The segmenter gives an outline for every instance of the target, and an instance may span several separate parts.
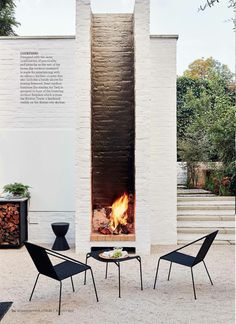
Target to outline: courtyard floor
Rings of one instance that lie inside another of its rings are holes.
[[[176,246],[162,246],[156,247],[151,255],[142,257],[144,290],[140,291],[140,282],[138,261],[134,260],[121,264],[121,294],[122,298],[118,298],[118,284],[117,267],[112,263],[109,268],[108,279],[104,279],[105,269],[105,264],[90,259],[89,263],[93,269],[99,297],[99,303],[96,302],[90,274],[88,273],[87,285],[83,286],[83,273],[74,277],[75,293],[72,292],[70,279],[63,280],[62,301],[62,311],[60,316],[57,315],[58,305],[59,283],[51,279],[41,276],[31,302],[28,301],[37,273],[29,255],[24,247],[18,250],[0,250],[0,301],[13,301],[13,305],[3,319],[2,324],[68,323],[97,324],[107,323],[112,324],[121,323],[134,324],[138,323],[149,324],[167,324],[188,323],[215,324],[219,323],[226,324],[235,323],[235,283],[234,246],[213,245],[210,250],[205,260],[215,286],[211,286],[203,265],[199,263],[194,269],[197,300],[194,300],[192,286],[190,269],[173,263],[170,281],[167,281],[169,262],[161,261],[156,290],[153,290],[154,276],[158,257],[176,248]],[[85,261],[85,255],[76,255],[73,249],[63,253],[81,261]],[[187,250],[194,254],[200,246],[194,246]]]

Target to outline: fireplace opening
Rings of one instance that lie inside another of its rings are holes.
[[[135,118],[134,73],[134,57],[133,14],[92,14],[91,41],[91,125],[92,203],[91,240],[135,240]]]

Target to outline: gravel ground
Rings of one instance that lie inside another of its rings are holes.
[[[160,323],[167,324],[190,323],[213,324],[222,323],[226,324],[235,323],[235,284],[234,246],[223,246],[213,245],[205,260],[215,286],[211,286],[203,265],[199,264],[194,269],[197,298],[195,302],[193,295],[190,269],[173,263],[170,281],[167,281],[169,263],[161,260],[157,289],[153,290],[154,275],[158,257],[177,247],[174,246],[159,246],[152,255],[142,257],[143,268],[144,290],[140,291],[139,271],[138,262],[134,260],[121,264],[121,270],[122,298],[118,298],[118,284],[117,269],[116,265],[110,265],[108,279],[104,279],[105,264],[90,259],[90,264],[93,268],[99,296],[99,303],[96,302],[90,276],[88,273],[88,281],[86,286],[83,285],[83,273],[74,277],[75,292],[72,292],[70,279],[63,280],[62,303],[62,311],[61,316],[57,316],[59,287],[58,282],[42,276],[39,279],[32,301],[28,301],[37,272],[27,252],[24,247],[18,250],[0,250],[0,301],[13,301],[13,305],[2,320],[3,324],[67,323],[98,324],[96,323],[110,324],[123,323],[131,324],[142,323],[147,324]],[[85,260],[85,255],[76,255],[74,250],[64,251],[69,256],[76,258],[81,261]],[[197,246],[187,250],[194,254],[199,247]]]

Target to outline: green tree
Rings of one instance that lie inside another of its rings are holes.
[[[231,82],[232,82],[233,77],[233,73],[229,70],[228,66],[224,64],[221,64],[219,61],[215,60],[211,57],[210,58],[204,59],[205,58],[198,59],[191,63],[188,68],[184,73],[184,76],[189,77],[193,79],[202,79],[211,80],[216,77],[221,79],[225,81],[227,84]]]
[[[177,105],[177,120],[178,142],[178,157],[183,161],[188,161],[188,178],[190,186],[195,186],[197,181],[197,169],[200,162],[204,162],[219,161],[223,163],[222,171],[214,173],[219,175],[218,185],[220,189],[219,192],[229,192],[229,188],[225,189],[225,183],[231,179],[226,177],[232,177],[232,173],[226,172],[231,164],[232,171],[232,162],[235,161],[235,138],[236,120],[235,116],[236,112],[235,103],[235,87],[232,81],[233,75],[227,67],[212,59],[208,60],[196,60],[185,73],[185,76],[179,77],[177,83],[177,96],[178,100]]]
[[[212,108],[218,109],[216,104],[220,99],[225,101],[227,98],[227,107],[235,105],[235,85],[233,81],[233,75],[227,66],[211,58],[206,59],[199,59],[190,64],[188,69],[184,72],[184,76],[178,77],[177,82],[177,134],[178,142],[186,137],[187,129],[190,124],[194,121],[196,113],[200,111],[199,106],[206,106],[206,98],[208,102],[208,112]]]
[[[235,117],[236,111],[235,107],[231,105],[231,98],[222,95],[217,98],[214,98],[214,105],[212,105],[212,99],[210,95],[203,92],[199,98],[194,97],[192,93],[188,93],[189,102],[188,102],[189,106],[194,106],[195,110],[190,123],[186,126],[185,135],[183,138],[178,140],[178,146],[179,154],[182,160],[188,162],[188,187],[196,187],[198,180],[198,172],[199,162],[206,162],[219,161],[223,163],[220,169],[212,169],[207,187],[209,189],[214,191],[215,193],[223,195],[228,195],[232,192],[231,181],[232,176],[236,174],[233,170],[233,161],[235,161],[235,137],[236,121]]]
[[[205,117],[211,109],[211,99],[208,94],[204,92],[197,98],[191,90],[186,94],[185,101],[185,106],[190,107],[193,111],[191,118],[189,118],[189,123],[185,127],[185,131],[184,135],[179,140],[179,153],[183,161],[199,162],[200,161],[208,161],[213,158],[209,153],[210,145],[209,138],[207,135],[206,119]]]
[[[17,22],[14,15],[15,15],[15,8],[16,6],[13,0],[0,0],[0,36],[12,36],[16,35],[15,30],[14,32],[14,27],[18,27],[20,24],[21,23]]]
[[[177,78],[177,128],[178,140],[183,139],[186,133],[186,128],[190,125],[193,120],[195,112],[195,103],[191,102],[196,98],[200,98],[201,94],[206,91],[210,91],[209,81],[200,79],[194,79],[190,77],[182,76]]]
[[[236,111],[234,106],[231,105],[231,99],[226,95],[220,95],[217,97],[212,98],[209,94],[203,92],[199,98],[194,97],[191,93],[188,97],[188,105],[195,108],[194,114],[189,125],[186,126],[185,136],[179,140],[179,153],[182,159],[194,162],[201,161],[207,162],[210,161],[221,161],[226,165],[235,160],[235,131],[236,127],[235,116]]]
[[[215,109],[210,112],[208,112],[208,116],[205,118],[207,122],[206,129],[210,144],[211,144],[211,151],[217,156],[218,160],[222,162],[226,165],[230,164],[231,162],[235,160],[235,139],[236,121],[235,117],[236,111],[235,106],[230,106],[230,99],[223,97],[219,97],[216,102]]]

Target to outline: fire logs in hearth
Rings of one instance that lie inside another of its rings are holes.
[[[133,195],[128,195],[125,193],[113,203],[111,207],[104,207],[99,209],[95,209],[93,213],[93,230],[102,234],[106,235],[115,234],[113,235],[124,234],[134,234],[134,200]]]
[[[14,203],[8,203],[4,204],[0,204],[0,244],[5,245],[14,245],[19,244],[19,204]]]

